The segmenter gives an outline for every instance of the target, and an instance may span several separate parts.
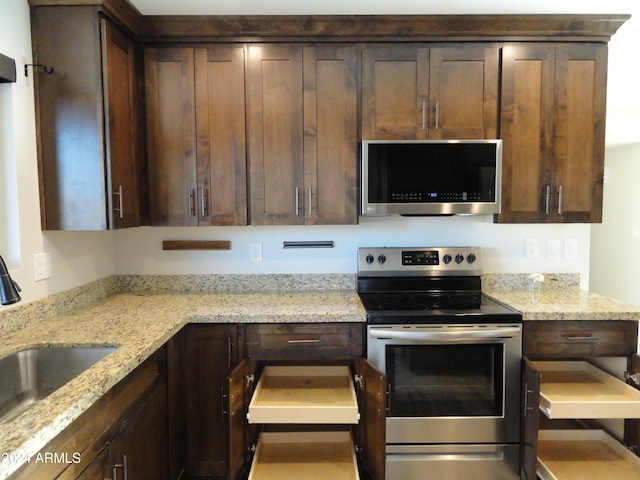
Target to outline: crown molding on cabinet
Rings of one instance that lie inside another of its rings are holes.
[[[250,41],[265,40],[272,41],[285,40],[364,41],[463,41],[482,40],[520,41],[527,40],[564,41],[595,41],[606,42],[630,16],[625,14],[530,14],[486,15],[259,15],[225,16],[144,16],[127,0],[28,0],[31,6],[95,6],[120,23],[145,42],[212,41]]]

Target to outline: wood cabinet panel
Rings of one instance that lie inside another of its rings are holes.
[[[246,326],[246,355],[256,360],[333,360],[357,357],[363,355],[364,350],[363,341],[363,324],[319,323],[317,324],[251,324]]]
[[[34,68],[39,176],[42,229],[51,230],[101,230],[136,226],[141,223],[141,199],[142,161],[139,140],[138,74],[135,43],[109,21],[100,17],[96,8],[89,6],[52,6],[32,8],[32,37],[34,49],[34,62],[54,66],[52,75]]]
[[[147,117],[147,148],[149,163],[150,214],[152,225],[196,225],[196,159],[194,63],[193,50],[189,48],[151,48],[145,50],[145,74]]]
[[[358,181],[357,82],[358,53],[355,47],[306,47],[304,51],[304,206],[306,224],[356,224],[358,208]]]
[[[304,224],[304,211],[300,209],[303,181],[303,141],[302,46],[248,46],[247,94],[247,116],[250,186],[250,224]]]
[[[523,325],[523,354],[533,359],[574,358],[583,358],[609,356],[628,356],[634,354],[637,348],[638,329],[636,321],[608,321],[525,321]]]
[[[362,138],[367,140],[378,139],[427,139],[429,133],[428,129],[429,75],[429,48],[417,46],[386,46],[363,48],[362,83],[362,103],[361,110]]]
[[[503,142],[503,179],[502,214],[497,217],[500,222],[526,223],[569,222],[601,222],[602,207],[602,185],[604,161],[604,120],[607,52],[606,45],[585,44],[577,45],[528,44],[515,46],[509,44],[503,48],[501,135]]]
[[[197,162],[199,225],[245,225],[247,221],[245,119],[244,48],[240,46],[230,47],[216,46],[195,49],[195,68],[197,140]]]
[[[228,416],[225,399],[228,375],[237,363],[237,325],[188,325],[186,332],[186,355],[185,364],[186,386],[185,403],[186,413],[187,475],[203,476],[210,475],[229,475],[229,455]]]
[[[430,65],[429,126],[431,139],[470,139],[497,138],[498,116],[498,97],[499,51],[497,46],[457,46],[430,49]]]

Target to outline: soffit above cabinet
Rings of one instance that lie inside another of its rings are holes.
[[[337,41],[447,41],[492,40],[513,41],[536,40],[575,41],[607,41],[630,16],[625,14],[543,14],[469,15],[225,15],[219,16],[197,15],[154,15],[144,16],[127,0],[29,0],[30,6],[65,5],[89,5],[99,7],[108,15],[114,17],[139,36],[139,40],[152,42],[197,40],[204,41],[254,41],[259,38],[274,41],[291,39]]]

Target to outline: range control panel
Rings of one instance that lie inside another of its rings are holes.
[[[360,248],[358,252],[358,276],[390,276],[449,275],[480,275],[482,272],[480,247],[377,247]]]

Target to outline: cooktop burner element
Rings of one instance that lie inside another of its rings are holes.
[[[408,324],[486,322],[496,323],[522,321],[519,313],[481,293],[481,249],[476,247],[431,247],[427,248],[360,248],[358,254],[358,293],[367,312],[368,324]]]

